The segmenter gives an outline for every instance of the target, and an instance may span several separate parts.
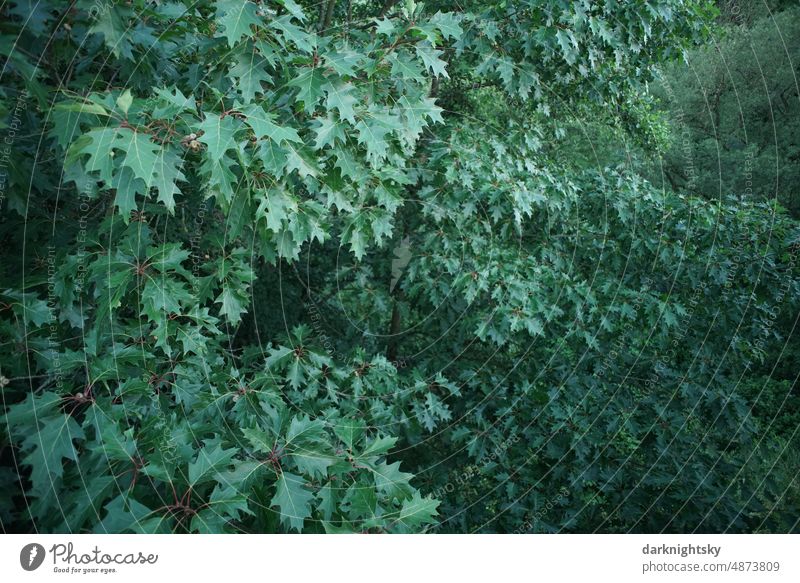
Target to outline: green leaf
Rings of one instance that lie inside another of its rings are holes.
[[[367,158],[374,167],[379,167],[388,155],[389,141],[389,136],[392,132],[402,129],[402,125],[396,116],[390,113],[372,108],[356,125],[359,144],[365,145],[367,150]]]
[[[577,43],[573,33],[559,28],[556,33],[556,37],[562,51],[562,54],[566,62],[571,65],[575,64],[578,56]]]
[[[159,99],[159,104],[152,114],[157,118],[172,118],[183,112],[196,113],[197,105],[193,95],[186,97],[179,88],[173,86],[169,88],[155,88],[154,90]]]
[[[151,246],[147,248],[147,253],[154,268],[161,273],[165,273],[173,271],[187,275],[188,273],[183,268],[183,262],[190,258],[191,252],[187,249],[183,247],[181,243],[165,243]]]
[[[31,480],[34,491],[42,497],[47,491],[55,486],[54,480],[63,476],[63,469],[62,458],[77,461],[77,451],[73,444],[73,440],[85,438],[83,430],[71,416],[60,414],[55,416],[42,419],[38,428],[25,437],[22,443],[23,450],[29,452],[22,458],[22,463],[31,467]]]
[[[141,193],[146,193],[146,187],[144,182],[136,177],[131,169],[127,167],[123,167],[117,174],[114,179],[112,186],[116,191],[114,204],[117,207],[125,222],[128,223],[131,211],[137,209],[136,194]]]
[[[314,445],[322,440],[324,431],[324,423],[318,419],[311,420],[307,415],[293,417],[286,435],[286,446],[292,445],[299,447]]]
[[[71,145],[69,153],[77,155],[88,154],[88,158],[84,165],[87,173],[97,172],[101,180],[111,183],[114,169],[112,151],[113,146],[117,136],[117,127],[106,127],[91,130],[82,136]]]
[[[354,86],[350,83],[341,83],[336,85],[330,84],[325,85],[325,91],[327,94],[327,104],[328,109],[336,109],[339,113],[339,120],[348,120],[351,124],[355,124],[355,112],[352,106],[357,103],[357,99],[353,94]]]
[[[400,471],[400,462],[396,462],[389,464],[383,462],[376,464],[371,464],[370,466],[374,473],[377,489],[383,492],[391,499],[398,498],[402,499],[414,491],[409,482],[412,477],[412,474]]]
[[[83,427],[93,427],[95,432],[95,440],[99,446],[96,450],[100,456],[109,461],[122,461],[129,462],[137,453],[137,443],[133,436],[133,428],[126,429],[124,433],[116,421],[101,413],[89,417]]]
[[[312,113],[324,94],[322,88],[324,78],[322,69],[317,67],[305,68],[286,84],[290,87],[295,87],[299,89],[297,97],[297,101],[302,102],[306,113]]]
[[[21,433],[26,430],[28,426],[35,425],[40,418],[50,417],[58,411],[58,407],[62,400],[60,396],[52,392],[43,392],[38,395],[28,391],[26,398],[22,402],[11,405],[4,416],[4,420],[11,429],[21,429],[17,433]],[[9,297],[8,290],[2,294]]]
[[[294,128],[286,124],[280,125],[274,123],[276,118],[274,114],[266,112],[260,105],[251,104],[241,108],[242,113],[246,114],[246,121],[251,127],[258,138],[267,138],[277,143],[281,143],[286,141],[298,143],[302,143],[302,140]]]
[[[125,154],[124,165],[132,170],[135,176],[145,182],[147,189],[154,185],[156,174],[156,166],[159,158],[162,154],[161,148],[153,142],[144,134],[125,128],[119,130],[113,147],[123,150]]]
[[[126,89],[116,100],[116,103],[118,107],[123,114],[127,114],[130,107],[133,101],[133,97],[130,89]]]
[[[330,482],[328,482],[321,488],[317,494],[319,501],[317,508],[322,514],[324,520],[329,521],[337,510],[337,492],[332,486]]]
[[[290,457],[301,473],[313,479],[324,479],[327,475],[327,469],[336,462],[332,457],[311,449],[301,449],[292,453]]]
[[[439,58],[444,53],[428,44],[416,44],[415,49],[417,54],[424,64],[425,67],[433,76],[449,78],[449,76],[446,70],[446,62]]]
[[[302,531],[305,519],[311,516],[311,503],[314,499],[314,494],[304,487],[308,484],[299,476],[286,472],[281,472],[278,478],[276,493],[269,504],[279,509],[281,523],[299,532]]]
[[[438,12],[430,18],[430,22],[438,28],[444,38],[450,38],[456,40],[460,39],[463,34],[463,31],[459,23],[460,17],[454,13],[446,13]]]
[[[158,191],[158,201],[163,203],[171,214],[174,212],[175,204],[174,196],[181,193],[176,182],[186,180],[182,170],[183,160],[171,149],[163,148],[157,156],[153,166],[154,179],[152,184]]]
[[[218,484],[211,493],[208,508],[218,514],[230,520],[236,520],[242,517],[242,515],[253,515],[254,513],[248,508],[248,498],[245,492],[240,491],[233,485],[228,485]]]
[[[276,441],[266,433],[259,429],[255,428],[243,428],[242,432],[244,436],[256,452],[265,453],[271,452]]]
[[[290,214],[297,210],[297,206],[296,202],[285,190],[278,188],[273,188],[260,192],[261,199],[255,215],[260,218],[265,218],[267,228],[278,234],[283,229],[285,221],[287,221]]]
[[[266,358],[265,363],[268,369],[271,369],[286,361],[289,356],[294,354],[294,349],[284,346],[278,346],[269,350],[269,356]]]
[[[94,533],[107,533],[116,534],[128,532],[142,533],[147,532],[157,532],[163,520],[161,517],[154,517],[151,510],[130,496],[121,494],[103,506],[107,515],[101,520],[94,529]]]
[[[423,79],[423,72],[418,63],[403,52],[396,52],[389,55],[388,60],[392,64],[391,73],[393,76],[407,80],[419,80]]]
[[[91,130],[87,135],[91,139],[80,148],[80,153],[86,153],[90,155],[85,167],[88,172],[98,171],[102,180],[112,183],[114,150],[120,150],[125,154],[121,164],[132,171],[134,177],[141,180],[147,190],[157,184],[169,191],[166,187],[167,183],[183,177],[175,167],[176,158],[168,154],[158,145],[151,141],[147,134],[128,128],[106,128]],[[164,163],[168,161],[172,170]],[[171,191],[165,198],[171,197]]]
[[[410,102],[407,96],[405,95],[400,98],[398,104],[399,108],[402,113],[405,120],[405,126],[403,129],[403,136],[406,143],[412,145],[417,141],[423,130],[428,124],[428,118],[433,122],[443,122],[441,114],[442,108],[436,105],[433,98],[424,97],[414,103]]]
[[[308,176],[317,176],[319,173],[319,169],[316,165],[316,159],[307,148],[298,148],[288,143],[286,144],[287,152],[287,158],[286,169],[289,174],[296,169],[301,178]]]
[[[343,143],[345,139],[345,135],[341,123],[330,116],[323,118],[317,118],[318,125],[314,128],[316,135],[316,139],[314,145],[315,149],[320,150],[327,146],[333,146],[337,141]]]
[[[262,140],[259,145],[258,154],[259,159],[262,161],[265,171],[276,177],[280,177],[285,171],[288,161],[288,151],[284,148],[279,146],[274,140]]]
[[[355,182],[362,180],[366,175],[366,170],[364,166],[358,162],[348,149],[337,147],[334,150],[336,157],[335,167],[339,169],[343,177],[348,177]]]
[[[39,327],[50,321],[54,316],[47,302],[36,297],[36,294],[30,293],[23,293],[8,289],[1,294],[16,301],[12,303],[15,315],[29,324]]]
[[[364,232],[359,228],[353,226],[350,230],[350,242],[351,250],[359,261],[362,259],[366,252],[367,238]]]
[[[241,95],[245,102],[251,102],[255,99],[257,94],[263,94],[265,90],[262,83],[272,83],[272,76],[265,70],[267,63],[266,59],[260,57],[254,49],[252,49],[243,54],[239,54],[235,65],[231,68],[230,73],[237,80],[236,85],[236,89]]]
[[[366,424],[360,419],[345,418],[336,422],[334,428],[334,432],[344,443],[348,449],[352,450],[354,445],[363,437],[366,429]]]
[[[79,102],[70,101],[68,102],[62,102],[55,105],[54,111],[58,111],[75,112],[84,114],[99,115],[109,117],[111,114],[106,108],[99,104],[85,101]]]
[[[257,5],[249,0],[217,0],[216,5],[217,21],[221,28],[221,35],[218,31],[217,36],[223,36],[227,39],[229,47],[233,47],[243,38],[252,36],[251,26],[259,27],[264,24],[257,14],[258,10]]]
[[[307,32],[291,23],[291,15],[285,15],[271,21],[269,26],[281,33],[285,46],[289,47],[291,42],[301,51],[310,54],[314,53],[317,44],[315,35]]]
[[[206,113],[204,121],[195,126],[204,134],[197,139],[208,146],[208,156],[213,160],[220,159],[229,150],[235,148],[236,144],[235,137],[235,133],[241,125],[231,116],[222,117],[213,113]]]
[[[215,303],[222,304],[219,312],[221,316],[226,316],[231,325],[237,326],[241,320],[241,314],[247,312],[246,305],[247,299],[241,295],[238,291],[232,288],[231,285],[226,283],[223,287],[222,291],[215,300]]]
[[[204,121],[196,126],[198,130],[205,133],[196,139],[207,145],[207,148],[201,168],[203,173],[207,175],[210,189],[213,193],[220,195],[227,205],[231,204],[237,185],[237,177],[233,170],[235,163],[226,155],[227,151],[236,149],[238,145],[235,138],[236,132],[243,126],[241,122],[230,116],[223,117],[212,113],[207,113]]]
[[[103,36],[105,45],[116,58],[124,58],[131,61],[134,60],[133,51],[133,46],[128,27],[119,14],[119,8],[112,6],[105,10],[99,11],[98,17],[94,23],[89,29],[89,32],[99,34]]]
[[[342,77],[354,77],[358,76],[358,70],[359,66],[364,60],[364,55],[355,51],[348,49],[343,49],[325,54],[325,63]]]
[[[358,456],[360,458],[364,458],[382,455],[388,452],[393,447],[394,447],[398,439],[397,437],[380,437],[371,441]]]
[[[392,36],[396,30],[396,28],[393,20],[386,18],[380,20],[376,19],[374,21],[376,24],[376,33],[381,35],[388,36]]]
[[[205,446],[199,451],[195,460],[188,465],[188,478],[190,486],[195,486],[202,483],[213,480],[216,474],[228,468],[232,463],[233,459],[237,452],[237,448],[223,449],[219,442],[207,441]]]
[[[350,519],[371,518],[375,516],[377,501],[377,495],[373,484],[363,485],[356,482],[349,487],[342,503],[347,507],[348,515]]]
[[[293,0],[277,0],[279,4],[283,5],[290,14],[296,18],[301,21],[306,21],[306,16],[301,7]]]
[[[433,517],[438,514],[437,509],[440,503],[436,500],[429,496],[422,498],[419,492],[415,492],[410,499],[404,500],[397,520],[411,530],[416,530],[420,525],[435,523]]]
[[[170,277],[162,276],[148,278],[141,293],[142,313],[147,316],[150,321],[157,322],[173,313],[182,314],[182,303],[188,303],[192,301],[193,297],[186,288],[185,284]]]
[[[289,381],[289,385],[294,389],[298,389],[302,385],[305,375],[304,368],[299,358],[296,358],[291,361],[287,371],[287,380]]]

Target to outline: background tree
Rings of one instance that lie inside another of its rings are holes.
[[[800,129],[798,125],[800,101],[797,79],[797,64],[800,59],[800,8],[790,5],[777,12],[764,7],[753,14],[759,3],[748,3],[749,9],[728,8],[726,21],[714,42],[690,51],[686,63],[675,63],[666,67],[660,82],[654,85],[654,94],[661,102],[671,122],[674,142],[653,172],[656,181],[665,179],[671,189],[703,192],[707,197],[717,198],[736,194],[762,200],[777,200],[796,216],[798,211],[797,186],[800,176]]]

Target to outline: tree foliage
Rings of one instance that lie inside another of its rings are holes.
[[[747,25],[747,15],[738,11],[730,17],[731,23],[722,28],[715,45],[695,48],[687,56],[688,64],[673,64],[665,68],[654,92],[671,120],[671,131],[677,136],[673,144],[665,150],[661,165],[652,173],[674,189],[695,190],[715,199],[735,194],[759,200],[777,200],[796,216],[800,207],[795,190],[800,177],[799,135],[800,100],[795,63],[800,59],[800,9],[794,5],[779,13],[766,12]],[[759,7],[754,2],[751,10]]]
[[[3,398],[0,517],[5,529],[50,532],[471,532],[792,530],[799,503],[786,455],[793,431],[771,429],[794,384],[763,370],[791,339],[789,320],[798,306],[797,224],[776,205],[732,196],[709,202],[701,193],[658,189],[610,151],[593,157],[575,143],[576,128],[589,127],[647,149],[665,138],[648,90],[656,69],[707,38],[714,7],[702,1],[657,0],[641,3],[548,0],[439,2],[255,0],[32,3],[15,0],[1,8],[3,70],[0,96],[8,147],[3,162],[0,384]]]

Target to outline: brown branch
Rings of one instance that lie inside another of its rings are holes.
[[[322,30],[323,32],[329,28],[332,18],[333,13],[337,0],[328,0],[325,18],[323,23]]]
[[[326,14],[326,2],[322,1],[324,2],[320,2],[320,10],[318,18],[317,26],[317,30],[320,31],[324,22]]]
[[[439,85],[439,78],[440,77],[436,76],[432,78],[431,83],[429,95],[430,98],[436,98],[438,93]]]

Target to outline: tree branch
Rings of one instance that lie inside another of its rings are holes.
[[[333,13],[337,0],[328,0],[327,5],[324,21],[320,30],[324,31],[328,29],[330,25],[332,18]]]

